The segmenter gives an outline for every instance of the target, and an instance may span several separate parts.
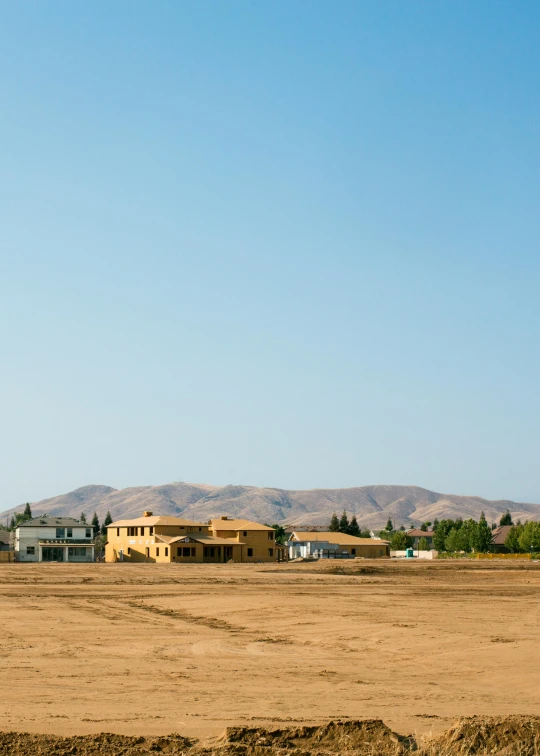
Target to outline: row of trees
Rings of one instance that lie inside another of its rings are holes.
[[[519,553],[540,552],[540,522],[534,521],[529,521],[524,524],[519,522],[512,526],[505,541],[505,545],[511,553]]]
[[[483,511],[479,521],[472,519],[464,520],[460,518],[454,519],[444,519],[438,522],[434,528],[433,547],[439,551],[454,552],[461,551],[469,553],[474,552],[485,553],[490,551],[492,543],[492,530],[486,519]]]
[[[31,506],[29,502],[27,502],[24,509],[23,513],[17,513],[12,516],[9,527],[8,529],[13,531],[22,523],[31,519],[32,519],[32,515]]]
[[[94,537],[97,537],[99,535],[106,536],[107,532],[107,526],[112,523],[112,519],[111,515],[108,510],[102,524],[100,524],[98,516],[96,512],[94,512],[90,525],[92,526],[93,530]],[[85,512],[82,512],[80,516],[80,521],[85,524],[88,524],[87,521]]]
[[[361,529],[354,514],[353,515],[350,521],[345,510],[344,509],[340,519],[338,519],[336,512],[333,513],[329,526],[329,530],[333,532],[338,532],[345,533],[352,536],[367,538],[371,537],[370,531]]]

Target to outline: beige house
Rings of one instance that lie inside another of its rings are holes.
[[[245,520],[234,520],[224,516],[207,524],[170,516],[156,516],[147,511],[139,518],[114,522],[107,529],[107,542],[105,548],[105,562],[124,561],[170,563],[205,563],[278,561],[285,558],[285,548],[275,543],[275,534],[272,528]]]
[[[378,540],[367,538],[360,538],[342,533],[330,531],[322,532],[306,532],[294,531],[290,536],[288,541],[289,559],[302,557],[325,558],[352,558],[357,557],[372,558],[390,557],[390,546],[388,541]]]

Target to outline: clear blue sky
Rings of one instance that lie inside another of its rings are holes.
[[[416,484],[442,491],[540,501],[540,355],[540,150],[540,3],[490,0],[255,1],[61,0],[16,2],[0,2],[0,73],[2,166],[0,188],[1,509],[94,482],[120,487],[178,480],[287,487],[343,487],[376,483]]]

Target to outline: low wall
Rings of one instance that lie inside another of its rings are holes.
[[[517,559],[526,560],[531,560],[531,555],[527,553],[510,553],[506,554],[498,553],[479,553],[477,554],[471,554],[470,556],[477,559],[508,559],[513,560]]]
[[[437,558],[438,551],[434,550],[421,550],[419,551],[415,549],[413,553],[415,558],[426,559],[432,559]],[[391,557],[402,558],[407,558],[407,553],[405,550],[401,550],[393,551],[389,552]]]
[[[15,552],[13,551],[4,550],[0,550],[0,563],[11,563],[15,561]]]

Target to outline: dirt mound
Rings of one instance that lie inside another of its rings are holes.
[[[249,728],[237,727],[227,728],[218,745],[218,750],[204,751],[209,754],[219,753],[225,756],[232,754],[241,754],[247,756],[269,756],[291,754],[298,756],[322,756],[328,754],[339,754],[355,756],[399,756],[408,752],[408,744],[390,730],[381,720],[363,720],[365,721],[331,722],[323,726],[306,726],[299,728],[287,728],[271,730],[263,728]]]
[[[431,739],[420,752],[430,756],[538,756],[540,752],[540,717],[510,716],[505,718],[475,717],[461,719],[452,727],[444,733]]]
[[[177,735],[153,738],[131,737],[104,733],[96,735],[78,736],[68,738],[12,732],[0,732],[0,756],[69,756],[139,756],[140,754],[159,753],[169,756],[180,756],[188,753],[194,742],[187,738]]]

